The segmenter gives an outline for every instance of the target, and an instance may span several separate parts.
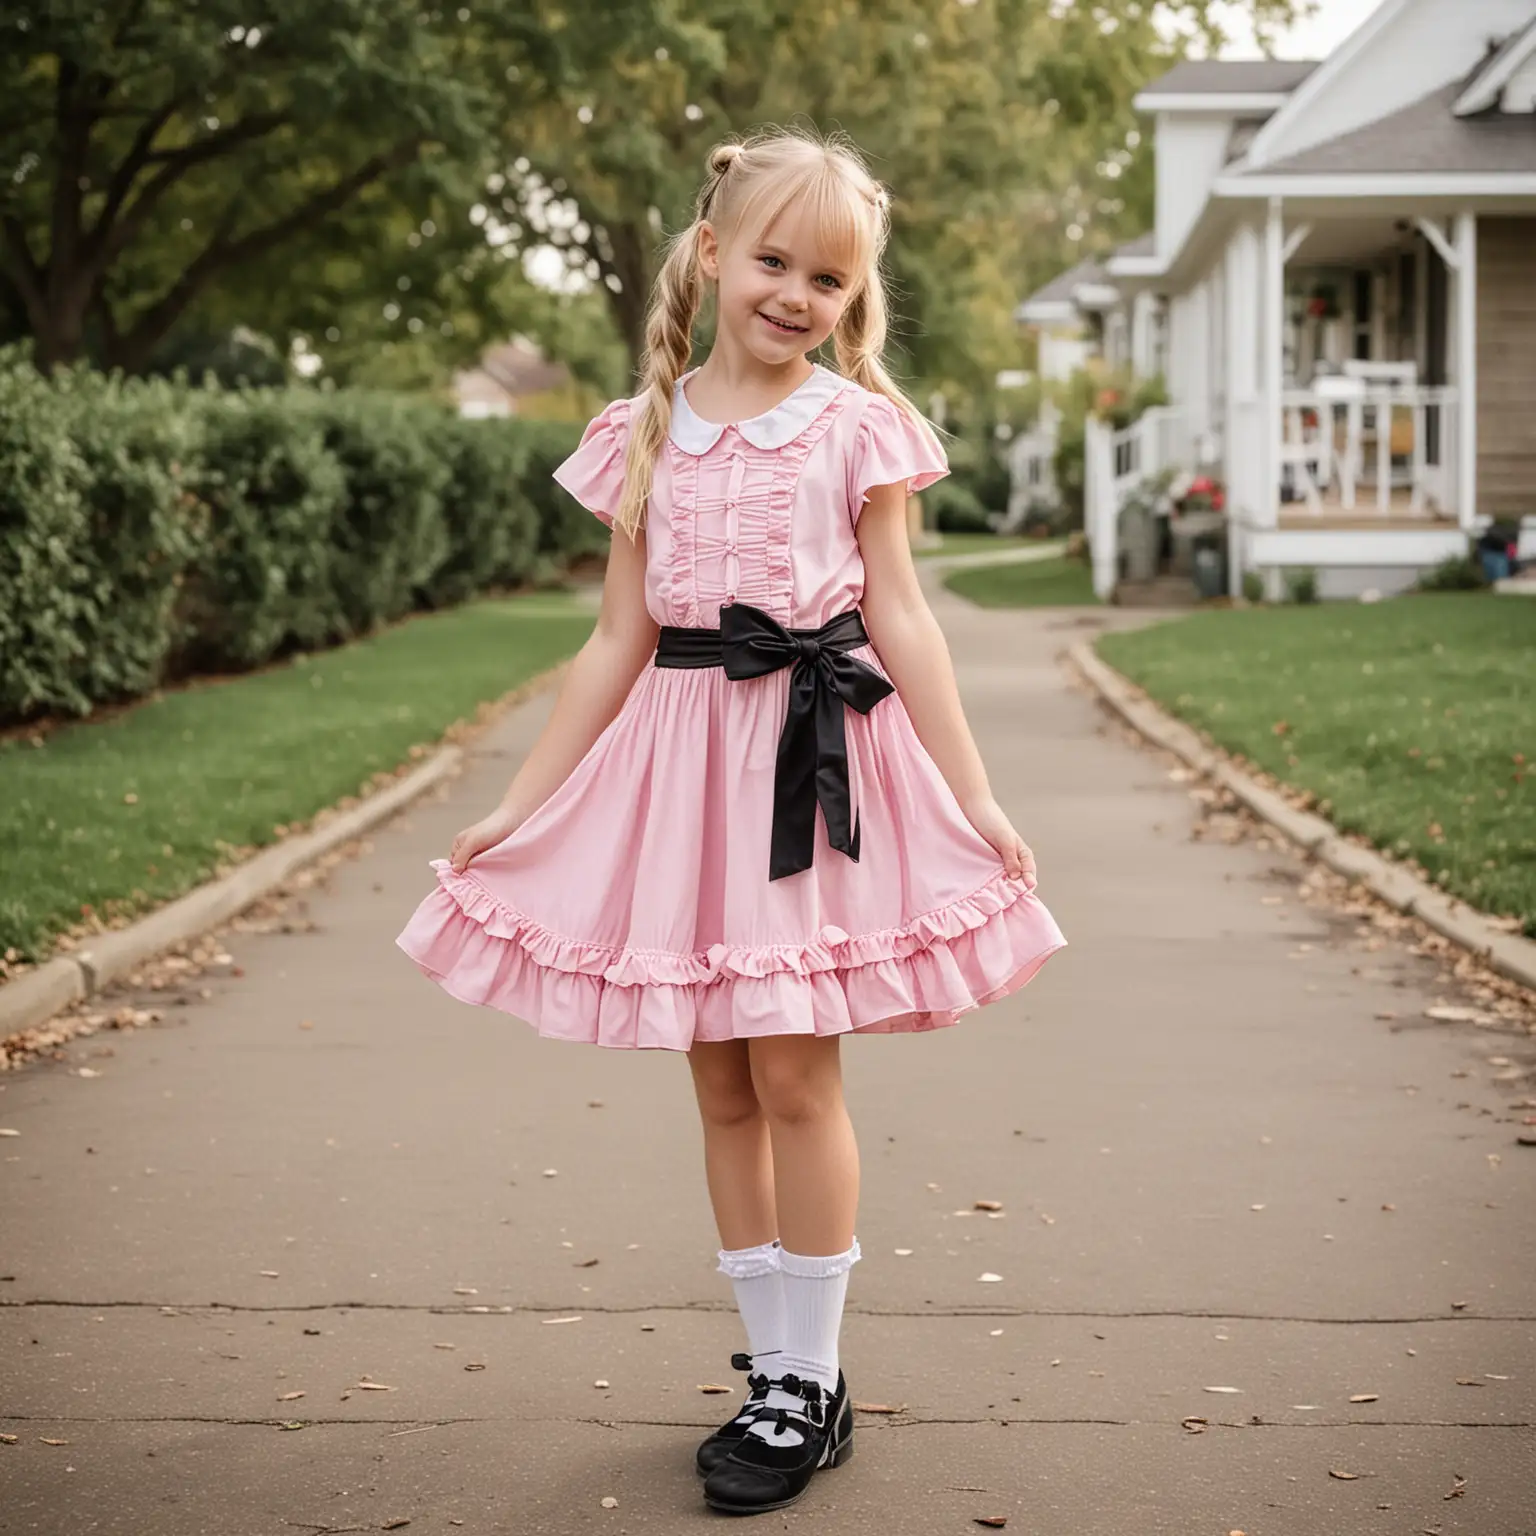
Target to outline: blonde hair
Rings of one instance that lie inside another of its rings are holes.
[[[652,484],[655,464],[670,427],[675,385],[692,359],[693,328],[706,287],[696,259],[700,225],[709,221],[723,245],[743,234],[759,236],[797,199],[804,198],[817,228],[851,275],[851,292],[832,337],[838,370],[868,390],[885,395],[919,422],[923,417],[886,371],[882,358],[888,323],[888,306],[880,264],[889,234],[889,197],[848,141],[775,126],[739,142],[722,142],[709,151],[707,177],[697,194],[693,221],[670,239],[652,291],[646,319],[640,392],[630,415],[623,490],[615,521],[632,539],[640,525]]]

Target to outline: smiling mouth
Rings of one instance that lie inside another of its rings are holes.
[[[800,334],[805,332],[808,327],[795,324],[758,312],[761,318],[775,328],[786,334]]]

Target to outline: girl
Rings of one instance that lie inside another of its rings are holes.
[[[713,150],[692,223],[672,241],[649,305],[641,393],[608,405],[554,478],[614,530],[597,627],[572,664],[549,722],[496,810],[458,835],[399,945],[453,996],[522,1017],[547,1036],[620,1048],[685,1050],[702,1119],[707,1183],[720,1236],[719,1271],[730,1277],[752,1351],[731,1357],[749,1376],[745,1406],[695,1453],[709,1506],[746,1514],[792,1504],[818,1469],[849,1457],[854,1416],[837,1348],[849,1269],[862,1256],[854,1230],[860,1161],[842,1095],[839,1044],[844,1034],[931,1031],[1022,987],[1065,939],[1035,892],[1035,860],[995,799],[962,712],[946,643],[918,587],[907,536],[906,497],[948,473],[938,438],[881,365],[887,314],[879,263],[888,232],[888,200],[849,147],[779,129]],[[688,372],[695,320],[706,290],[715,297],[716,340],[703,365]],[[810,359],[830,339],[836,371]]]

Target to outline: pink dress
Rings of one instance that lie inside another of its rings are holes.
[[[456,874],[446,860],[433,860],[438,882],[397,939],[404,952],[454,997],[526,1019],[544,1036],[614,1047],[686,1050],[695,1042],[778,1034],[893,1033],[937,1029],[1022,987],[1065,941],[1051,914],[968,822],[893,691],[866,712],[844,710],[849,792],[861,826],[857,860],[830,845],[818,810],[812,868],[768,879],[777,746],[788,702],[791,668],[734,680],[720,668],[644,667],[618,713],[564,782],[515,832]],[[659,455],[647,515],[646,607],[660,625],[716,628],[722,603],[754,604],[787,628],[816,628],[860,602],[864,574],[854,527],[869,488],[902,481],[915,492],[949,472],[941,445],[886,398],[823,367],[771,412],[724,427],[698,417],[678,384],[670,440]],[[620,495],[630,400],[616,400],[591,422],[576,452],[555,471],[556,480],[611,528]],[[887,677],[871,644],[847,653]]]

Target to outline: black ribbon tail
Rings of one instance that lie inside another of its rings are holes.
[[[822,700],[814,668],[797,663],[791,672],[788,705],[777,751],[769,879],[777,879],[811,868],[814,855],[815,813],[820,791],[818,723]]]

